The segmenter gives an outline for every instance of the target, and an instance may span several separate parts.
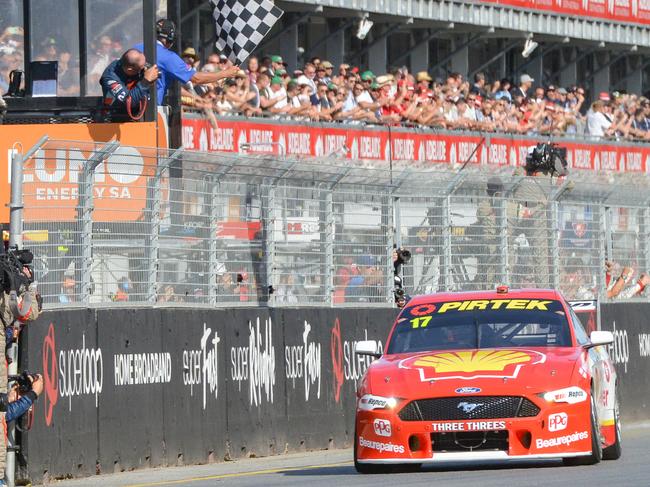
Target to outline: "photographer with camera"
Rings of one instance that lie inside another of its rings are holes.
[[[157,66],[148,66],[144,54],[136,49],[129,49],[122,55],[120,59],[112,62],[104,71],[100,79],[103,95],[104,111],[106,116],[110,113],[112,121],[122,118],[136,121],[142,118],[145,112],[147,104],[150,98],[150,87],[159,78],[159,72]]]
[[[7,346],[17,338],[22,325],[28,321],[33,321],[39,316],[41,305],[40,297],[37,293],[31,268],[33,254],[28,250],[19,250],[15,248],[10,248],[0,254],[0,283],[2,287],[0,294],[0,318],[1,322],[0,331],[0,415],[4,413],[9,402],[7,394],[8,378],[8,363],[14,357],[8,357],[6,352]],[[0,440],[0,479],[3,479],[6,459],[6,443]],[[2,418],[7,422],[12,419]],[[4,403],[6,408],[1,408]]]
[[[20,419],[30,408],[38,398],[43,391],[43,377],[39,374],[31,374],[28,372],[23,372],[22,374],[14,376],[10,376],[9,379],[13,384],[8,394],[0,393],[0,411],[5,411],[5,423]]]

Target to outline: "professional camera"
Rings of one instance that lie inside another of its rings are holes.
[[[37,374],[33,374],[28,371],[24,371],[18,375],[8,375],[8,381],[17,383],[18,387],[18,391],[21,396],[26,394],[33,389],[32,382],[38,378]]]
[[[31,265],[33,260],[33,256],[32,252],[26,249],[18,250],[17,247],[10,248],[5,252],[0,254],[0,285],[5,292],[15,291],[18,296],[25,292],[33,281],[33,277],[26,276],[23,270],[24,267],[29,268],[31,273]]]
[[[535,147],[531,149],[527,155],[525,169],[528,174],[539,172],[552,175],[564,176],[568,174],[567,161],[567,149],[552,143],[540,143]]]
[[[397,257],[394,263],[394,287],[393,292],[396,305],[401,308],[404,307],[410,298],[406,293],[403,287],[403,282],[400,274],[402,265],[408,263],[411,258],[411,253],[408,249],[397,248],[395,245],[395,250]]]
[[[396,248],[397,255],[397,259],[394,263],[395,268],[398,269],[400,265],[406,264],[410,261],[411,257],[411,253],[409,250],[405,249],[398,248],[397,250]]]

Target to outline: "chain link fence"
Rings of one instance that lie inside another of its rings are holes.
[[[405,289],[412,295],[431,292],[492,289],[500,283],[515,287],[559,288],[570,299],[606,298],[605,259],[641,273],[650,267],[649,176],[574,174],[563,180],[547,177],[528,178],[509,166],[486,174],[485,168],[398,162],[370,167],[334,157],[300,160],[268,155],[245,156],[120,146],[117,142],[102,144],[50,140],[24,163],[24,245],[35,253],[35,273],[46,306],[116,302],[202,305],[341,306],[357,304],[391,306],[393,302],[393,246],[410,249],[413,258],[403,269]]]

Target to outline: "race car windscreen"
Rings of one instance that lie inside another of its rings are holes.
[[[417,352],[421,351],[516,347],[567,347],[572,345],[569,324],[562,304],[555,300],[525,299],[494,299],[492,300],[472,300],[441,302],[417,305],[405,308],[400,315],[387,350],[388,354]]]

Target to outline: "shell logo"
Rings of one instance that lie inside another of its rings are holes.
[[[414,362],[414,366],[433,367],[436,371],[445,373],[452,372],[500,371],[503,371],[507,365],[528,362],[532,359],[529,354],[520,351],[502,350],[481,350],[477,351],[467,351],[444,353],[423,357]]]
[[[418,370],[422,381],[434,379],[464,379],[487,378],[516,378],[524,365],[542,363],[546,360],[546,356],[539,352],[527,350],[487,350],[442,352],[434,354],[423,354],[403,360],[398,367]]]

